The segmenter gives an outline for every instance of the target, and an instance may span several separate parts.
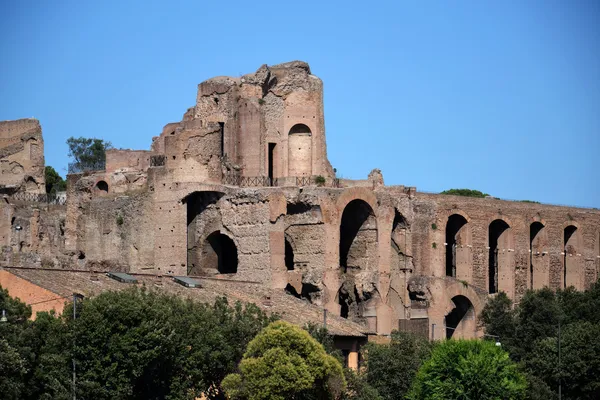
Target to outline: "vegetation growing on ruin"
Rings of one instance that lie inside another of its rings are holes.
[[[315,183],[318,185],[324,185],[326,181],[325,177],[319,175],[315,177]]]
[[[485,193],[482,192],[478,190],[466,189],[450,189],[442,192],[439,194],[450,195],[464,196],[467,197],[484,198],[489,196],[489,194]]]

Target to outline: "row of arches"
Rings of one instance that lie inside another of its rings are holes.
[[[512,228],[505,219],[495,219],[488,225],[487,258],[487,290],[491,294],[503,291],[511,296],[514,289],[515,259],[515,240]],[[445,234],[446,242],[446,275],[471,282],[472,264],[472,242],[470,225],[464,215],[454,214],[448,217]],[[549,246],[546,227],[541,221],[535,221],[530,224],[529,235],[529,287],[535,289],[550,285],[550,259],[548,251]],[[563,246],[561,255],[562,269],[561,283],[564,288],[573,286],[577,289],[583,289],[580,257],[583,245],[579,230],[576,225],[572,224],[565,227],[563,231]]]

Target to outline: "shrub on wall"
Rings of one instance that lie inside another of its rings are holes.
[[[442,192],[439,194],[452,195],[463,196],[467,197],[484,198],[490,195],[489,194],[481,192],[481,191],[469,189],[450,189]]]

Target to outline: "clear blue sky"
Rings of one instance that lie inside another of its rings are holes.
[[[364,178],[373,167],[382,169],[386,184],[405,184],[430,192],[453,188],[475,188],[499,197],[584,206],[600,207],[600,2],[596,0],[561,0],[428,2],[401,1],[379,2],[195,1],[0,1],[0,120],[34,117],[41,121],[44,133],[46,162],[64,175],[68,161],[65,140],[71,136],[97,137],[111,141],[115,147],[147,149],[166,123],[180,120],[187,107],[194,106],[197,84],[216,75],[239,75],[255,71],[262,63],[273,64],[299,59],[310,63],[313,73],[324,81],[327,143],[330,161],[344,178]]]

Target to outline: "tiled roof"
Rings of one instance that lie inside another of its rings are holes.
[[[193,299],[200,302],[212,303],[218,297],[225,296],[231,303],[238,301],[245,303],[253,303],[269,314],[275,313],[288,322],[303,326],[308,323],[323,324],[323,308],[287,294],[282,290],[277,290],[266,288],[261,284],[229,280],[197,278],[202,284],[202,288],[187,288],[173,281],[172,277],[168,276],[158,277],[151,275],[133,274],[138,281],[137,286],[145,286],[149,289]],[[120,282],[110,278],[103,273],[98,273],[32,268],[14,268],[6,267],[5,270],[30,282],[68,299],[74,293],[80,293],[87,297],[92,297],[105,291],[125,289],[135,284]],[[364,336],[369,333],[368,328],[346,319],[327,313],[327,328],[332,335],[341,336]]]

